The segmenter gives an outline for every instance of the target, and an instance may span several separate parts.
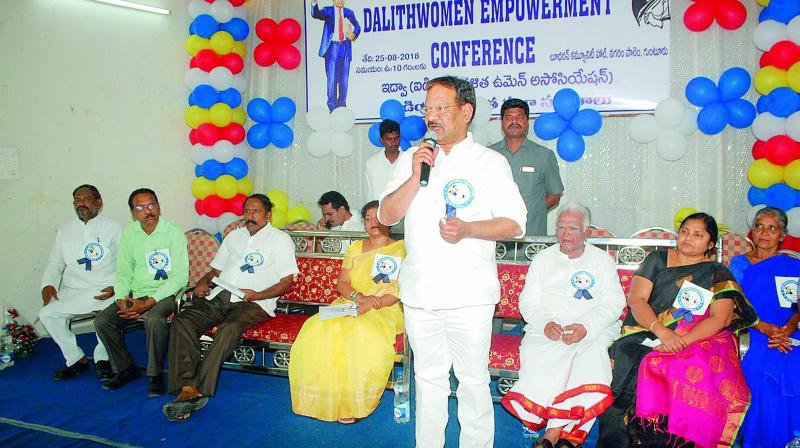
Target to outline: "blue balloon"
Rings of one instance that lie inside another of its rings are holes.
[[[268,101],[262,98],[252,98],[247,105],[247,113],[249,117],[258,123],[268,123],[272,122],[272,112],[273,108]],[[262,148],[266,146],[269,143],[267,138],[267,143]]]
[[[583,155],[585,151],[585,142],[583,137],[570,129],[567,129],[562,133],[557,142],[557,152],[562,159],[568,162],[573,162],[579,160]]]
[[[563,119],[569,121],[578,111],[580,107],[580,98],[577,92],[572,89],[565,88],[558,91],[553,98],[553,105],[556,113]]]
[[[751,76],[744,68],[738,67],[732,67],[723,72],[719,80],[718,87],[719,96],[721,101],[729,101],[740,98],[750,89],[751,81]]]
[[[776,116],[784,118],[790,116],[800,108],[800,96],[789,87],[780,87],[771,91],[767,96],[767,111]]]
[[[770,19],[770,13],[767,7],[759,13],[758,20],[759,23]]]
[[[398,100],[390,99],[383,102],[380,107],[380,118],[385,120],[386,119],[390,119],[400,123],[403,119],[405,115],[405,110],[402,104]]]
[[[241,179],[247,176],[248,171],[248,167],[247,162],[240,158],[236,157],[230,161],[224,164],[224,173],[232,176],[237,179]]]
[[[234,88],[230,88],[219,92],[219,101],[226,104],[233,109],[239,107],[242,101],[241,93]]]
[[[577,112],[570,122],[570,128],[579,134],[585,136],[590,136],[596,134],[602,126],[602,118],[599,112],[593,109],[584,109]]]
[[[217,232],[214,236],[217,240],[221,242],[223,238],[223,236],[221,232]]]
[[[702,108],[698,114],[697,119],[698,128],[704,133],[708,135],[715,135],[721,132],[728,125],[728,111],[722,103],[714,103]]]
[[[250,127],[247,133],[247,140],[249,145],[254,149],[263,149],[270,144],[270,124],[259,123]]]
[[[768,18],[782,23],[787,24],[796,16],[800,15],[800,3],[796,0],[771,0],[767,7],[763,10],[765,14],[768,10]]]
[[[195,17],[195,18],[190,26],[190,33],[195,34],[207,39],[209,38],[220,29],[220,25],[211,15],[205,14],[201,14]],[[194,33],[192,33],[192,29],[194,29]]]
[[[423,137],[427,129],[424,119],[419,116],[407,116],[400,123],[400,136],[410,141],[417,140]]]
[[[720,102],[720,96],[717,87],[713,81],[706,77],[696,77],[689,81],[685,89],[685,94],[689,102],[695,106],[704,107],[710,104]]]
[[[751,186],[748,192],[747,198],[751,206],[761,205],[766,203],[766,194],[767,190],[758,188],[754,186]]]
[[[276,123],[274,122],[269,125],[269,137],[273,145],[279,148],[287,148],[292,144],[294,137],[292,129],[284,123]]]
[[[540,138],[544,140],[551,140],[556,138],[563,133],[567,129],[568,123],[555,113],[544,113],[534,120],[534,133]]]
[[[272,105],[272,122],[283,123],[290,121],[295,116],[296,110],[295,102],[291,98],[285,97],[275,99]]]
[[[380,133],[379,129],[380,123],[376,122],[370,127],[368,132],[369,140],[374,146],[382,148],[384,146],[380,140]]]
[[[208,159],[201,165],[201,169],[204,177],[210,180],[215,180],[220,176],[224,174],[224,165],[216,160],[214,159]]]
[[[208,109],[215,103],[219,102],[219,94],[211,85],[201,84],[194,88],[190,95],[190,105],[196,105],[200,107]]]
[[[400,143],[400,147],[402,151],[406,151],[408,149],[412,146],[410,142],[404,138],[402,137],[401,136]]]
[[[249,33],[249,26],[246,21],[240,18],[234,18],[229,21],[220,25],[220,30],[228,32],[232,36],[235,41],[240,41],[244,40],[248,37]]]
[[[768,96],[760,96],[756,104],[757,112],[760,114],[768,111],[769,109],[769,105]]]
[[[766,205],[786,211],[794,207],[796,200],[796,194],[794,189],[783,183],[776,183],[766,189]]]
[[[198,177],[205,177],[203,173],[202,166],[203,165],[196,165],[195,168],[195,176]]]
[[[742,98],[722,103],[726,109],[728,122],[733,128],[741,129],[749,127],[753,122],[756,116],[756,108],[748,101]]]

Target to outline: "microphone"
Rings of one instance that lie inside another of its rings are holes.
[[[430,173],[431,166],[427,163],[423,162],[421,166],[420,185],[424,187],[428,185]],[[438,135],[434,130],[430,130],[425,133],[423,138],[423,142],[427,142],[431,144],[434,149],[437,144]]]

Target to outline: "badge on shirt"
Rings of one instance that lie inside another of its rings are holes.
[[[682,286],[678,293],[673,303],[673,307],[678,308],[671,313],[674,318],[678,318],[683,317],[685,321],[690,323],[694,321],[693,316],[703,316],[710,305],[713,298],[713,293],[706,289],[696,285],[688,281],[684,281]]]
[[[797,303],[798,295],[798,277],[787,277],[777,276],[774,277],[777,296],[778,296],[779,304],[782,308],[790,308],[792,304]]]
[[[167,273],[172,270],[169,248],[165,248],[146,253],[145,256],[148,270],[151,274],[155,274],[154,280],[164,280],[168,279]]]
[[[385,255],[378,253],[375,256],[375,261],[372,268],[373,281],[376,283],[388,283],[392,280],[396,280],[399,273],[400,261],[399,257]]]
[[[248,253],[244,256],[244,264],[239,268],[243,272],[247,272],[251,274],[255,273],[255,269],[263,265],[265,261],[264,255],[260,252],[256,251]]]
[[[524,173],[534,173],[536,170],[535,166],[527,166],[527,165],[521,167],[521,172]]]
[[[105,254],[105,249],[103,245],[98,242],[89,242],[83,249],[83,258],[78,259],[77,262],[80,265],[84,265],[86,271],[92,271],[92,262],[97,263],[102,260]]]
[[[455,179],[450,181],[445,185],[443,193],[446,204],[446,218],[456,217],[456,209],[467,207],[474,200],[475,194],[473,186],[467,181],[463,179]]]
[[[595,277],[589,271],[578,271],[573,274],[570,279],[571,285],[577,289],[573,297],[580,300],[581,299],[591,300],[593,297],[589,291],[596,283]]]

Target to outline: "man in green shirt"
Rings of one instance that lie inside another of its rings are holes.
[[[559,168],[554,153],[547,148],[535,143],[527,138],[529,107],[525,101],[513,97],[505,101],[501,107],[501,125],[505,138],[489,147],[506,157],[512,170],[512,174],[528,210],[525,235],[547,235],[547,212],[558,205],[564,189],[559,172]]]
[[[116,376],[102,385],[105,390],[116,390],[141,376],[125,344],[123,329],[129,323],[143,316],[147,341],[148,365],[148,397],[155,397],[164,393],[164,382],[162,371],[169,340],[169,329],[167,319],[175,310],[175,294],[188,283],[188,264],[187,241],[181,229],[161,217],[157,196],[151,189],[142,188],[131,192],[128,202],[134,222],[125,227],[121,235],[114,289],[118,297],[124,297],[100,312],[95,321],[96,332],[107,349]]]

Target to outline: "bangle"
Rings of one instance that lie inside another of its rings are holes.
[[[650,330],[648,331],[653,332],[653,328],[655,324],[659,322],[659,321],[660,320],[656,319],[650,324],[649,329]]]
[[[359,293],[355,290],[353,290],[349,295],[351,300],[355,302],[356,300],[357,302],[357,297]]]

